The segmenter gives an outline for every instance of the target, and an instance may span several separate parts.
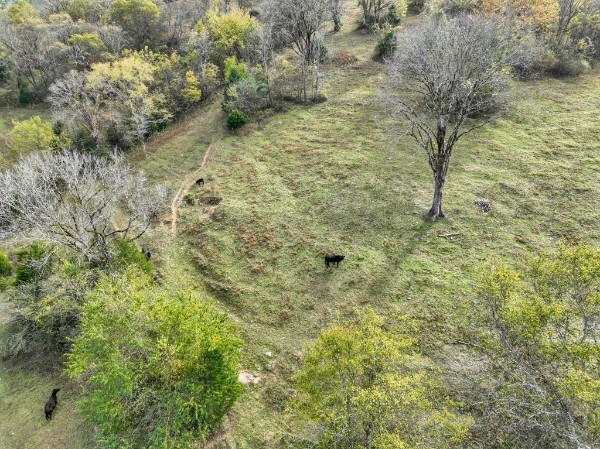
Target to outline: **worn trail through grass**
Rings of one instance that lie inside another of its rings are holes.
[[[207,148],[202,161],[198,169],[185,178],[180,188],[173,199],[171,205],[171,233],[175,236],[177,232],[177,220],[183,199],[195,182],[201,175],[205,167],[213,147],[211,143]]]

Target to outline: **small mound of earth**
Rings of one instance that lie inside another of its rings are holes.
[[[353,64],[358,62],[358,58],[352,53],[348,51],[341,51],[334,54],[332,58],[332,62],[338,65],[344,66]]]
[[[249,372],[241,371],[238,376],[238,380],[242,383],[247,385],[248,384],[256,384],[260,381],[260,377],[258,374]]]
[[[208,205],[218,205],[222,202],[222,198],[215,196],[209,196],[200,199],[201,204]]]
[[[491,203],[482,199],[478,199],[473,203],[475,207],[476,207],[482,211],[487,213],[488,212],[492,209],[492,207]]]

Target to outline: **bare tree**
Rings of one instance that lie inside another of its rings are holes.
[[[314,93],[318,90],[318,81],[320,77],[319,66],[323,56],[323,45],[322,26],[329,18],[329,0],[272,0],[264,5],[267,12],[267,20],[278,34],[278,40],[285,45],[289,45],[298,56],[298,65],[300,81],[299,85],[298,100],[307,101],[310,84]]]
[[[91,266],[97,266],[109,260],[111,255],[111,242],[116,239],[136,240],[144,233],[164,206],[166,191],[163,186],[151,187],[144,174],[125,163],[122,156],[114,154],[109,158],[101,158],[75,152],[64,151],[60,152],[40,152],[21,159],[15,167],[0,174],[0,240],[11,239],[35,239],[59,245],[78,253]]]
[[[186,50],[191,57],[190,64],[195,70],[198,73],[203,74],[206,65],[210,60],[211,53],[214,48],[214,43],[206,30],[204,30],[199,33],[193,32],[189,41],[186,47]]]
[[[94,144],[98,148],[103,144],[107,128],[113,123],[119,121],[118,112],[113,106],[111,100],[119,95],[118,90],[108,82],[101,82],[91,87],[87,82],[87,73],[73,70],[52,85],[49,89],[50,93],[47,99],[51,104],[55,116],[64,122],[67,126],[71,135],[75,137],[79,135],[79,131],[83,129],[91,138]]]
[[[110,53],[114,56],[120,56],[121,52],[125,47],[125,39],[124,35],[122,31],[118,26],[112,25],[104,25],[98,28],[98,34]]]
[[[396,5],[396,0],[359,0],[359,5],[362,11],[363,17],[363,26],[367,28],[371,28],[375,25],[380,25],[384,20],[384,13],[388,12],[391,7]]]
[[[161,3],[159,7],[161,12],[161,16],[167,35],[167,45],[171,48],[179,48],[188,38],[192,28],[204,15],[210,6],[210,2],[206,1],[190,0],[176,0],[176,1]]]
[[[345,0],[330,0],[330,8],[332,16],[332,19],[334,23],[334,32],[340,32],[342,24],[342,19],[345,9]]]
[[[434,196],[432,206],[428,214],[433,220],[444,217],[442,206],[443,190],[453,150],[458,140],[466,134],[486,124],[499,112],[508,99],[508,82],[510,75],[506,70],[510,63],[512,45],[510,37],[498,23],[475,16],[460,16],[450,20],[433,18],[421,25],[407,29],[399,38],[399,51],[389,66],[389,95],[385,96],[393,111],[426,154],[434,179]]]
[[[321,27],[328,19],[328,13],[329,9],[328,0],[273,0],[264,8],[268,10],[268,16],[275,29],[279,32],[285,44],[291,46],[300,58],[309,65],[314,63],[320,57],[318,53]]]

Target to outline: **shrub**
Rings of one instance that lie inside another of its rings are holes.
[[[445,13],[451,16],[470,13],[475,10],[476,4],[474,0],[434,0],[429,3],[428,8],[429,10],[434,11],[441,10]]]
[[[409,12],[416,14],[422,12],[427,2],[427,0],[410,0],[408,3],[407,7]]]
[[[517,42],[510,62],[513,74],[519,79],[532,79],[538,75],[546,72],[555,62],[554,54],[550,52],[548,45],[544,40],[534,33],[528,33],[517,36]]]
[[[7,256],[7,255],[0,251],[0,278],[8,277],[11,276],[12,272],[12,266]]]
[[[19,103],[25,105],[31,103],[32,97],[29,88],[29,82],[25,78],[19,77],[17,82],[18,86],[18,99]]]
[[[406,3],[402,2],[397,2],[391,5],[388,12],[386,22],[390,25],[397,26],[401,23],[402,19],[406,14],[407,8]]]
[[[406,0],[373,1],[373,0],[359,0],[362,12],[362,26],[372,30],[378,29],[387,24],[395,25],[399,24],[402,17],[406,14],[407,8],[407,4]]]
[[[24,284],[46,276],[50,273],[50,260],[52,248],[39,242],[35,242],[30,245],[17,251],[16,256],[17,261],[16,266],[16,277],[15,281],[16,285]]]
[[[564,77],[577,76],[581,74],[586,70],[587,64],[585,60],[577,50],[565,44],[555,44],[552,50],[548,52],[549,67],[547,71],[549,74],[558,77]]]
[[[379,59],[384,59],[391,58],[397,50],[397,38],[393,30],[386,30],[381,36],[376,49],[376,57]]]
[[[12,266],[7,256],[2,252],[0,252],[0,292],[1,292],[10,286],[12,282],[11,276],[13,271]]]
[[[247,115],[242,111],[238,109],[233,109],[229,114],[227,118],[227,127],[231,130],[235,130],[240,128],[248,123],[249,119]]]
[[[225,92],[225,97],[223,105],[223,109],[228,112],[238,109],[247,114],[251,114],[256,111],[264,109],[269,106],[269,95],[268,86],[264,83],[254,78],[247,78],[236,83],[228,87]]]
[[[225,82],[230,84],[248,78],[248,72],[245,64],[243,61],[239,61],[239,63],[235,57],[230,57],[225,59],[224,72],[224,78]]]
[[[218,311],[212,303],[192,295],[183,293],[175,294],[159,290],[152,284],[151,279],[140,271],[131,269],[120,279],[104,278],[87,298],[83,311],[81,330],[68,357],[67,374],[86,383],[89,393],[81,402],[85,418],[97,425],[105,447],[187,448],[195,438],[202,440],[220,424],[225,414],[235,402],[241,390],[238,380],[238,362],[241,343],[236,330],[224,314]]]
[[[134,266],[144,273],[150,276],[154,275],[154,265],[139,248],[135,243],[124,240],[115,241],[115,254],[110,266],[114,271],[121,272],[125,271],[129,266]]]
[[[50,264],[45,264],[43,273],[39,274],[39,266],[33,266],[37,273],[29,275],[29,281],[16,284],[14,288],[8,291],[7,296],[13,310],[10,337],[4,342],[3,355],[13,356],[23,353],[38,351],[63,352],[68,346],[69,342],[76,334],[80,318],[81,307],[85,293],[89,287],[93,283],[94,273],[82,268],[79,264],[74,264],[67,260],[55,260],[50,268]]]
[[[10,77],[10,71],[8,65],[5,61],[2,60],[2,55],[0,55],[0,86],[4,85],[9,81]]]

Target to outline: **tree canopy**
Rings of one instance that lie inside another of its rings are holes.
[[[600,312],[600,249],[585,243],[573,244],[564,242],[555,250],[546,251],[517,268],[510,268],[502,263],[492,263],[483,274],[479,286],[480,297],[483,301],[489,334],[482,335],[481,344],[499,374],[500,385],[494,389],[490,406],[492,420],[498,425],[498,435],[508,444],[520,443],[519,447],[530,447],[541,442],[544,447],[591,447],[600,439],[600,380],[597,375],[600,364],[599,338]]]
[[[315,342],[308,347],[303,358],[303,367],[294,379],[296,393],[291,406],[298,427],[295,447],[377,449],[418,448],[452,448],[466,435],[470,421],[453,413],[451,402],[446,399],[435,372],[426,368],[426,362],[417,352],[415,339],[410,336],[413,330],[409,320],[403,323],[406,327],[397,332],[388,331],[383,318],[368,309],[355,312],[355,316],[349,321],[336,324],[324,330]]]
[[[91,422],[99,427],[103,441],[109,447],[124,447],[187,448],[192,440],[202,440],[217,427],[240,393],[238,378],[238,364],[241,342],[233,325],[209,300],[187,293],[172,293],[153,286],[151,278],[136,269],[128,269],[120,279],[106,278],[88,295],[82,313],[81,330],[68,357],[68,375],[82,380],[89,392],[83,399],[82,406]]]

